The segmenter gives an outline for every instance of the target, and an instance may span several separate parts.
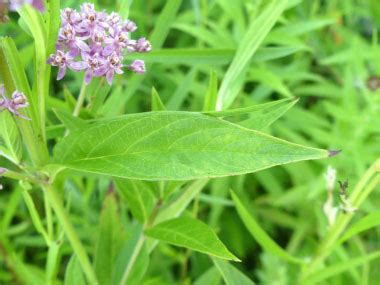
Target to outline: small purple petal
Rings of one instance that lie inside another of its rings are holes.
[[[104,56],[108,56],[112,54],[114,51],[115,50],[113,46],[111,45],[106,46],[103,50],[103,54]]]
[[[109,85],[112,85],[113,80],[114,76],[114,72],[113,70],[109,70],[106,75],[106,78]]]
[[[95,76],[99,77],[102,76],[103,76],[107,73],[108,69],[106,66],[103,66],[94,71]]]
[[[87,69],[85,75],[85,84],[88,85],[91,81],[93,77],[94,74],[92,70],[91,69]]]
[[[145,62],[141,60],[136,60],[132,62],[133,63],[129,65],[128,68],[134,72],[140,74],[144,74],[146,71],[145,66]]]
[[[32,2],[32,6],[41,12],[44,12],[45,10],[44,4],[42,0],[33,0]]]
[[[82,40],[78,39],[77,38],[75,42],[78,48],[83,51],[89,52],[90,50],[89,46]]]
[[[66,71],[66,66],[62,67],[60,67],[58,72],[57,79],[57,80],[61,80],[65,75]]]
[[[84,69],[88,68],[88,64],[86,62],[82,61],[80,62],[75,62],[71,63],[69,67],[73,70],[76,71],[84,70]]]

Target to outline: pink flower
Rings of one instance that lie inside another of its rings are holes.
[[[135,52],[149,52],[152,48],[151,44],[144,37],[137,40],[131,39],[130,34],[137,29],[136,24],[129,20],[123,20],[119,14],[114,12],[110,14],[96,11],[93,3],[83,3],[79,12],[69,8],[61,10],[61,25],[56,46],[57,51],[48,58],[48,63],[59,68],[57,80],[62,79],[66,73],[67,68],[74,71],[78,71],[85,70],[85,83],[89,84],[93,77],[105,77],[111,85],[115,74],[123,74],[123,55]],[[143,61],[139,60],[128,65],[129,69],[140,74],[145,72],[145,65]]]
[[[74,61],[72,56],[69,51],[66,55],[63,51],[59,50],[57,50],[56,54],[51,55],[47,62],[53,66],[57,66],[59,69],[57,80],[60,80],[65,76],[67,68],[69,68],[75,71],[79,71],[85,69],[81,63],[77,62]]]
[[[5,97],[5,94],[4,85],[0,85],[0,96],[2,97],[0,100],[0,112],[7,110],[14,115],[18,117],[20,117],[27,120],[31,120],[29,118],[22,115],[17,111],[20,109],[25,108],[29,106],[26,96],[21,92],[17,91],[14,91],[11,99]],[[0,175],[2,174],[1,172]]]
[[[132,62],[133,63],[129,65],[128,68],[136,73],[143,74],[146,72],[145,66],[145,62],[141,60],[136,60]]]
[[[119,74],[123,74],[124,73],[121,68],[122,68],[122,61],[123,57],[119,56],[116,52],[113,52],[109,57],[108,55],[107,60],[100,70],[101,74],[106,76],[107,81],[111,86],[114,76],[115,73]]]

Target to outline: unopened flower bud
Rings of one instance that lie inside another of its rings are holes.
[[[137,30],[137,26],[136,23],[130,20],[126,20],[123,26],[123,30],[127,31],[128,32],[133,32]]]
[[[149,41],[148,42],[145,38],[141,38],[137,40],[136,45],[136,51],[139,52],[147,52],[151,51],[152,47]]]
[[[136,60],[132,62],[133,63],[129,65],[128,68],[134,72],[140,74],[144,74],[146,72],[145,65],[144,61],[140,60]]]

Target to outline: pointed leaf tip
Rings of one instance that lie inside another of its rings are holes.
[[[339,154],[339,152],[340,154],[342,150],[329,150],[328,153],[329,153],[329,157],[333,157]]]

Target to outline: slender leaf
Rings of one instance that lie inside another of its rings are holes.
[[[230,66],[221,85],[218,96],[217,110],[227,109],[234,101],[243,85],[246,71],[249,63],[252,57],[260,45],[276,22],[282,13],[286,6],[288,0],[275,0],[270,2],[264,11],[260,14],[258,18],[253,21],[245,35],[241,41],[233,61]]]
[[[64,285],[86,285],[85,277],[83,273],[79,262],[76,256],[72,255],[66,269],[64,281]]]
[[[234,49],[217,49],[212,48],[208,49],[169,49],[153,50],[152,52],[143,54],[132,54],[128,57],[132,59],[142,59],[149,63],[161,63],[166,65],[171,64],[184,64],[193,66],[196,65],[226,65],[232,62],[233,59],[236,52]],[[252,62],[262,62],[285,57],[305,49],[303,46],[287,46],[283,47],[263,47],[258,49],[256,54],[252,58]]]
[[[151,103],[152,108],[151,106],[152,111],[166,111],[166,108],[161,99],[156,89],[153,86],[152,90]]]
[[[169,203],[160,211],[155,220],[156,223],[162,222],[171,219],[175,218],[182,214],[183,212],[191,202],[202,190],[207,184],[209,180],[207,179],[203,179],[201,180],[197,180],[189,184],[186,188],[182,190],[179,196],[174,200]]]
[[[229,117],[242,115],[249,114],[253,117],[257,117],[258,113],[265,111],[282,107],[283,107],[283,105],[287,106],[287,108],[289,103],[292,107],[296,102],[297,104],[298,99],[292,98],[290,98],[285,99],[274,101],[267,103],[256,105],[255,105],[248,107],[218,111],[204,112],[204,114],[210,115],[216,117]]]
[[[243,204],[235,193],[231,192],[231,194],[236,206],[236,208],[241,219],[248,230],[258,243],[267,251],[275,255],[280,257],[286,261],[298,264],[305,264],[301,259],[294,257],[288,253],[283,249],[266,233],[252,216]]]
[[[19,256],[18,257],[15,253],[11,253],[13,254],[9,257],[9,262],[12,268],[12,270],[17,279],[21,284],[30,285],[37,285],[44,284],[45,280],[45,276],[44,271],[37,267],[23,262]]]
[[[167,101],[166,107],[167,105],[168,110],[179,110],[186,98],[186,96],[190,90],[193,82],[196,75],[197,71],[194,67],[186,75],[180,83],[168,102]]]
[[[210,80],[208,90],[206,95],[204,101],[203,111],[214,111],[215,109],[217,97],[218,87],[218,80],[217,75],[215,71],[211,71],[210,74]]]
[[[99,234],[96,245],[95,260],[95,270],[99,283],[106,285],[112,285],[113,271],[115,267],[116,258],[121,248],[125,235],[119,217],[118,207],[117,205],[116,196],[114,192],[107,194],[104,204],[102,212],[100,217]]]
[[[353,268],[360,266],[365,263],[367,263],[375,259],[380,258],[380,250],[375,252],[364,256],[354,258],[350,258],[340,263],[337,263],[317,271],[311,275],[305,280],[304,279],[304,284],[315,284],[327,279],[333,277]]]
[[[196,219],[185,217],[178,218],[166,221],[146,230],[145,234],[150,237],[170,244],[183,247],[211,255],[222,259],[238,261],[240,260],[230,253],[214,232],[204,223]]]
[[[303,34],[313,32],[311,31],[317,30],[329,25],[336,23],[336,19],[312,19],[314,20],[304,21],[287,25],[283,27],[277,29],[273,31],[273,34],[289,34],[294,36],[298,36]]]
[[[144,182],[136,180],[119,179],[115,179],[118,191],[122,197],[124,197],[130,208],[133,215],[136,219],[142,223],[146,222],[150,216],[152,210],[154,206],[155,198],[148,186]]]
[[[298,99],[293,99],[289,100],[285,99],[286,100],[281,100],[273,102],[278,104],[269,105],[268,103],[267,107],[252,113],[251,112],[250,118],[243,121],[239,122],[239,125],[257,130],[261,130],[269,126],[276,121],[298,102]]]
[[[117,257],[114,270],[113,271],[113,284],[118,284],[122,285],[129,284],[135,284],[133,283],[127,283],[132,279],[141,276],[141,267],[146,267],[147,259],[147,255],[144,251],[144,242],[143,229],[142,224],[137,223],[129,229],[129,238],[125,240],[125,241]],[[140,268],[136,266],[140,264]]]
[[[18,128],[10,114],[5,112],[1,112],[0,115],[0,156],[2,155],[17,165],[21,161],[22,155],[22,143]]]
[[[341,238],[340,237],[339,243],[341,243],[347,240],[352,237],[357,235],[362,232],[368,230],[377,226],[380,224],[380,211],[375,211],[377,212],[370,213],[366,216],[356,222],[349,227]]]

